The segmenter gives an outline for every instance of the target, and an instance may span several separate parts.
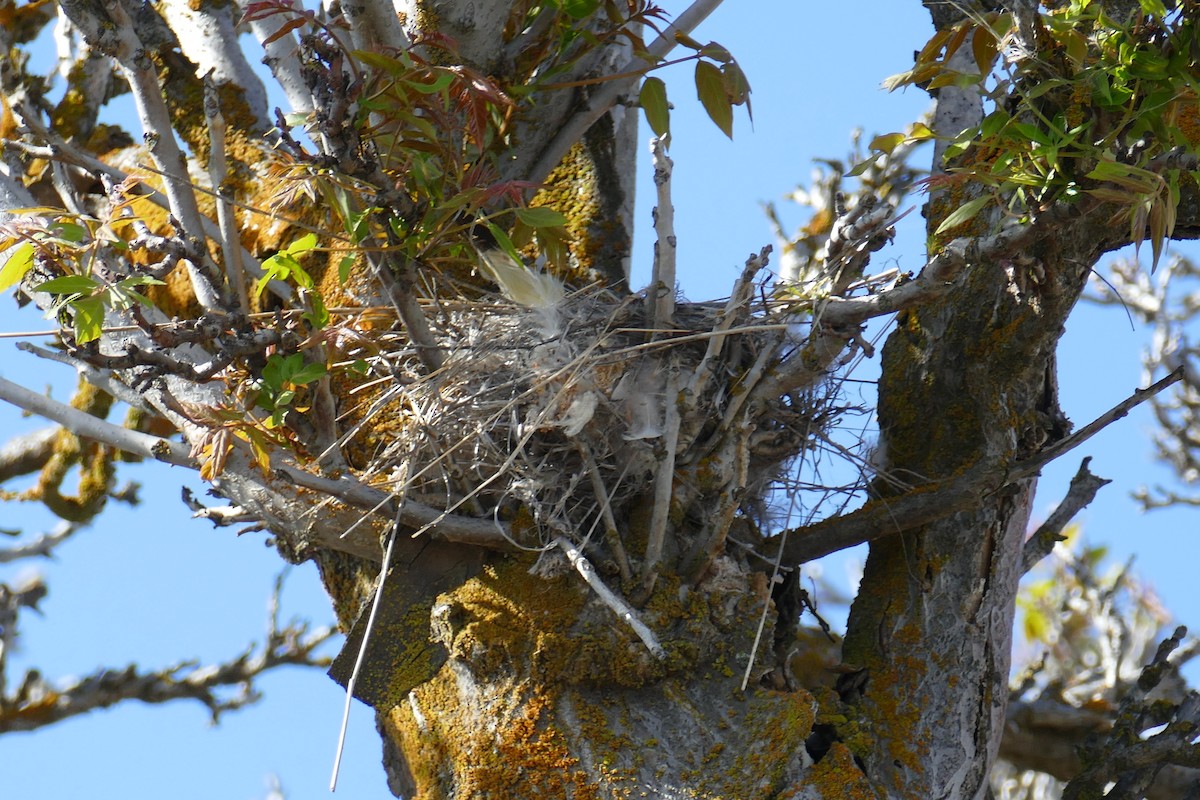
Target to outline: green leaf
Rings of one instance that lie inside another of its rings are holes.
[[[328,325],[330,320],[330,315],[321,295],[317,291],[310,294],[310,300],[312,309],[302,314],[302,319],[306,320],[314,329],[321,329]]]
[[[864,173],[875,163],[877,156],[873,156],[865,159],[855,164],[851,170],[847,174],[847,176],[854,177],[858,176]]]
[[[724,134],[732,140],[732,104],[726,90],[724,77],[719,68],[709,62],[699,61],[696,66],[695,79],[698,97],[710,118]]]
[[[21,281],[33,265],[34,247],[32,242],[25,242],[13,249],[4,266],[0,270],[0,291],[5,291]]]
[[[926,124],[919,122],[915,122],[912,126],[908,134],[909,139],[915,141],[920,141],[935,138],[936,134]]]
[[[372,51],[360,50],[353,53],[360,62],[393,75],[399,75],[412,68],[412,62],[405,55],[402,60],[394,58]]]
[[[489,231],[493,236],[501,249],[515,261],[519,264],[523,262],[521,257],[507,233],[493,223],[489,221],[485,223]]]
[[[551,208],[543,206],[526,208],[516,208],[516,215],[521,222],[532,228],[541,228],[566,225],[567,218],[561,213]]]
[[[669,105],[666,93],[665,84],[660,78],[650,77],[644,80],[639,96],[639,103],[653,132],[660,137],[669,133]]]
[[[936,230],[934,235],[939,235],[973,219],[982,209],[993,201],[993,197],[988,194],[965,203],[945,218]]]
[[[293,267],[291,271],[291,276],[299,286],[308,289],[312,289],[315,285],[311,276],[297,263]]]
[[[573,18],[578,20],[586,18],[596,11],[599,6],[599,0],[561,0],[560,6],[565,13]]]
[[[56,236],[64,240],[73,244],[77,244],[83,241],[88,232],[86,228],[78,224],[68,222],[60,221],[54,224],[53,229]]]
[[[446,71],[439,71],[435,76],[432,82],[427,82],[412,80],[405,83],[419,93],[430,95],[438,93],[450,86],[456,77],[453,73]]]
[[[879,135],[873,138],[869,144],[869,149],[885,152],[883,153],[891,154],[895,148],[907,138],[904,133],[896,132],[892,133]]]
[[[748,117],[753,125],[752,107],[750,101],[751,88],[749,82],[741,68],[736,62],[732,60],[722,66],[721,71],[724,78],[727,95],[731,103],[736,106],[745,105]]]
[[[698,51],[701,56],[723,64],[731,62],[733,57],[731,53],[724,47],[715,42],[710,42]]]
[[[72,302],[70,306],[74,309],[73,326],[77,343],[82,344],[101,338],[105,309],[100,297],[87,297]]]
[[[339,261],[338,272],[339,282],[344,285],[349,278],[350,272],[355,262],[355,258],[353,254],[347,254]]]
[[[287,247],[284,252],[293,256],[305,253],[311,250],[316,246],[318,239],[315,233],[310,232],[294,242]]]
[[[321,378],[327,373],[324,364],[313,362],[306,365],[294,373],[291,378],[291,382],[301,385],[308,384]]]
[[[998,41],[985,26],[976,29],[972,39],[972,50],[977,69],[981,76],[986,76],[990,74],[998,52]]]
[[[121,288],[148,285],[165,285],[164,281],[158,279],[148,275],[135,275],[121,280],[118,284]]]
[[[379,210],[378,208],[373,206],[360,211],[349,213],[346,223],[346,231],[352,238],[355,244],[361,243],[369,233],[370,215]]]
[[[69,275],[50,280],[33,287],[33,290],[57,294],[70,294],[89,293],[95,290],[100,284],[95,280],[89,277],[80,275]]]
[[[697,40],[691,37],[682,31],[676,30],[674,34],[675,41],[683,46],[698,52],[704,48],[704,45]]]

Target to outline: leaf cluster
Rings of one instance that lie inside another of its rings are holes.
[[[984,188],[985,194],[967,202],[941,224],[940,232],[964,223],[989,206],[999,206],[1008,214],[1023,218],[1054,203],[1092,197],[1115,207],[1114,220],[1128,222],[1131,241],[1138,245],[1149,235],[1155,266],[1173,229],[1180,177],[1185,170],[1162,161],[1171,154],[1194,153],[1197,142],[1197,67],[1200,62],[1200,24],[1191,1],[1168,11],[1160,0],[1141,0],[1139,9],[1125,19],[1114,19],[1094,0],[1073,0],[1025,19],[1008,11],[971,15],[934,35],[917,54],[914,67],[885,81],[886,89],[915,85],[934,91],[949,87],[976,87],[992,105],[980,124],[959,133],[945,150],[945,166],[950,175]],[[956,54],[970,42],[972,70],[961,69]],[[895,134],[872,143],[885,152],[905,137]]]
[[[40,262],[59,276],[30,285],[30,291],[51,293],[57,297],[47,311],[47,317],[60,319],[72,329],[77,344],[84,344],[101,337],[106,309],[128,310],[136,305],[151,307],[154,303],[137,289],[150,285],[162,285],[162,281],[147,274],[117,275],[104,265],[106,250],[126,252],[129,246],[115,234],[114,228],[134,222],[130,217],[115,217],[106,223],[91,217],[50,208],[29,208],[17,212],[28,216],[19,223],[8,228],[7,235],[0,239],[0,252],[12,248],[0,272],[0,291],[4,291],[20,283]]]
[[[749,119],[753,120],[750,98],[751,88],[748,79],[736,60],[728,50],[716,42],[702,43],[685,35],[677,34],[678,43],[694,51],[694,55],[671,62],[673,64],[688,60],[696,60],[694,78],[698,98],[709,117],[728,138],[733,139],[733,107],[745,105]],[[639,103],[653,132],[661,137],[670,133],[669,109],[665,83],[659,78],[651,76],[644,80],[639,95]]]

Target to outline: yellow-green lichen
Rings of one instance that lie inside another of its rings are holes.
[[[92,440],[84,439],[65,429],[60,429],[55,435],[50,456],[42,466],[35,485],[22,493],[0,492],[0,499],[15,499],[25,501],[40,501],[60,519],[72,522],[84,522],[90,520],[104,508],[115,473],[114,462],[117,450]],[[111,409],[113,398],[103,391],[81,379],[76,392],[69,404],[76,409],[101,419],[105,418]],[[72,469],[78,467],[78,482],[75,495],[64,495],[61,490],[62,484]]]

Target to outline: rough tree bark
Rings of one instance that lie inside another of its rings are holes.
[[[918,276],[895,282],[865,274],[872,253],[890,241],[900,192],[904,148],[873,153],[857,196],[834,198],[804,263],[822,289],[756,290],[770,251],[753,255],[725,304],[673,304],[670,215],[660,213],[654,290],[632,296],[628,284],[638,80],[717,5],[701,0],[660,36],[640,37],[656,16],[646,3],[538,3],[508,0],[356,0],[309,16],[278,3],[141,6],[109,0],[60,4],[79,39],[70,91],[56,107],[16,73],[6,76],[4,207],[62,208],[59,219],[7,220],[5,246],[26,260],[19,290],[63,320],[63,355],[92,384],[162,424],[127,430],[0,382],[0,395],[113,448],[198,468],[233,508],[208,517],[266,527],[287,560],[316,560],[348,640],[331,673],[376,710],[389,788],[406,797],[984,798],[1006,724],[1012,620],[1038,461],[1070,433],[1056,399],[1054,346],[1097,258],[1140,234],[1111,224],[1122,200],[1112,187],[1081,198],[1044,193],[1010,216],[1019,184],[986,183],[968,147],[937,163],[927,215],[931,258]],[[772,539],[755,510],[774,477],[812,446],[832,405],[822,391],[869,319],[900,312],[881,357],[879,474],[865,509]],[[1001,41],[1036,54],[1057,51],[1035,6],[1016,2],[963,10],[929,2],[941,41],[912,83],[990,68]],[[782,549],[785,574],[805,560],[866,540],[873,544],[841,653],[794,630],[803,605],[796,580],[772,568],[770,555]],[[939,83],[932,131],[946,142],[983,119],[984,96],[967,78]],[[276,121],[232,31],[242,23],[256,35],[292,109]],[[96,122],[98,85],[135,94],[146,147]],[[693,53],[718,80],[727,111],[745,100],[744,77],[721,47],[695,47]],[[1037,73],[1018,64],[1011,104],[1030,119],[1052,116],[1050,93],[1031,111]],[[508,236],[546,271],[507,273],[487,255]],[[1196,165],[1182,144],[1137,167],[1140,180]],[[16,11],[4,48],[27,44],[46,13],[37,5]],[[1195,188],[1181,185],[1174,236],[1200,232]],[[107,288],[145,277],[167,279],[145,308]],[[121,248],[97,225],[72,241],[53,226],[87,218],[127,227]],[[11,461],[27,472],[48,464],[56,452],[40,439]],[[663,211],[669,202],[670,163],[659,143],[655,166]],[[326,261],[299,268],[311,230]],[[985,197],[989,205],[944,231],[944,220]],[[49,284],[82,273],[86,254],[94,284]],[[1143,152],[1131,145],[1115,156],[1131,168]],[[561,211],[549,222],[527,205]],[[107,327],[90,336],[97,309]]]

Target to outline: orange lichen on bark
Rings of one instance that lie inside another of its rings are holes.
[[[789,800],[797,797],[810,796],[804,791],[809,788],[816,790],[816,794],[824,800],[875,800],[878,795],[863,773],[855,763],[851,751],[843,744],[835,741],[823,759],[807,771],[801,783],[779,795],[778,800]]]

